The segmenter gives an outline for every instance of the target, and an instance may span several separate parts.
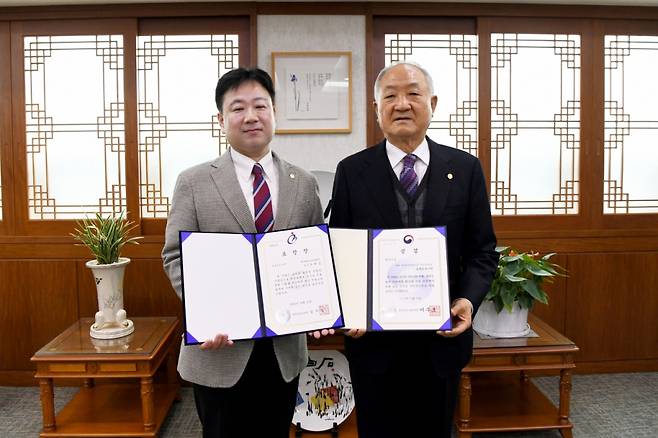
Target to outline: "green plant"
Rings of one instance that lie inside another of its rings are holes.
[[[98,264],[110,264],[118,262],[123,245],[128,243],[133,244],[138,244],[137,240],[143,238],[137,236],[133,237],[129,237],[129,233],[138,226],[132,222],[124,219],[124,213],[122,212],[117,216],[110,215],[104,218],[100,213],[96,213],[95,219],[86,218],[76,222],[77,228],[70,235],[80,242],[90,250],[97,260]]]
[[[522,308],[531,309],[535,300],[545,304],[548,304],[548,296],[542,287],[544,283],[551,283],[555,276],[565,276],[565,270],[560,266],[548,260],[556,253],[549,253],[539,258],[539,253],[519,253],[510,247],[497,247],[496,251],[500,254],[499,263],[491,288],[484,299],[494,302],[497,312],[501,312],[505,307],[510,313],[516,300]]]

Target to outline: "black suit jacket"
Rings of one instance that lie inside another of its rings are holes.
[[[438,144],[427,138],[430,152],[430,161],[426,176],[428,180],[422,226],[447,225],[447,244],[451,301],[461,297],[469,299],[476,311],[489,288],[499,260],[495,249],[496,243],[483,173],[478,159],[462,151]],[[344,228],[401,228],[402,224],[384,141],[374,147],[366,149],[342,160],[337,167],[333,190],[330,226]],[[358,339],[346,338],[346,349],[352,365],[358,368],[364,366],[371,371],[385,370],[396,356],[413,353],[410,357],[430,357],[435,370],[441,374],[455,373],[466,365],[472,353],[472,330],[454,338],[443,338],[432,332],[370,332]]]

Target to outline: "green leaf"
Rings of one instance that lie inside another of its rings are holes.
[[[502,261],[506,263],[513,262],[513,261],[520,260],[522,257],[521,253],[513,256],[505,256],[501,258]]]
[[[516,294],[513,289],[503,289],[501,293],[501,297],[503,302],[504,307],[509,311],[513,310],[512,309]]]
[[[534,301],[532,297],[530,295],[523,293],[525,294],[522,294],[518,295],[517,299],[521,308],[531,309]]]
[[[505,274],[504,277],[506,279],[510,282],[516,283],[525,281],[527,279],[525,278],[507,274]]]
[[[497,313],[499,313],[503,310],[504,306],[502,300],[500,296],[497,296],[496,299],[492,300],[494,303]]]
[[[505,266],[503,272],[507,275],[515,276],[517,274],[522,270],[522,266],[520,262],[518,261],[514,261]]]
[[[527,265],[527,270],[534,275],[539,276],[545,277],[549,277],[553,275],[552,273],[534,265]]]
[[[486,300],[490,300],[494,297],[498,296],[500,287],[495,281],[492,285],[492,286],[488,292],[487,293],[484,299]]]
[[[537,283],[533,280],[529,280],[521,284],[521,287],[533,298],[543,303],[547,304],[547,297],[545,293],[539,289]]]
[[[541,264],[541,268],[549,272],[554,275],[561,275],[549,264]]]
[[[553,256],[557,254],[555,253],[549,253],[545,255],[540,259],[543,260],[547,260],[551,258]]]

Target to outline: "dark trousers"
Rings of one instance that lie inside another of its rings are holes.
[[[298,385],[298,377],[289,382],[284,382],[274,353],[271,339],[256,340],[254,348],[244,373],[235,386],[228,388],[212,388],[194,384],[194,394],[197,411],[202,425],[204,438],[262,437],[275,438],[287,438],[294,410]]]
[[[355,398],[358,434],[359,438],[399,438],[403,437],[424,438],[450,438],[459,382],[459,373],[448,376],[439,376],[432,367],[429,357],[421,357],[415,355],[397,355],[390,367],[383,372],[373,372],[366,367],[360,367],[350,361],[350,370]]]

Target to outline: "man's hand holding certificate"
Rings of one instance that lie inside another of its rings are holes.
[[[194,233],[180,232],[182,262],[183,296],[185,319],[185,342],[189,345],[209,340],[208,346],[230,345],[232,340],[248,339],[306,332],[344,326],[326,224],[310,227],[259,234]],[[216,340],[217,333],[225,333],[224,338]]]

